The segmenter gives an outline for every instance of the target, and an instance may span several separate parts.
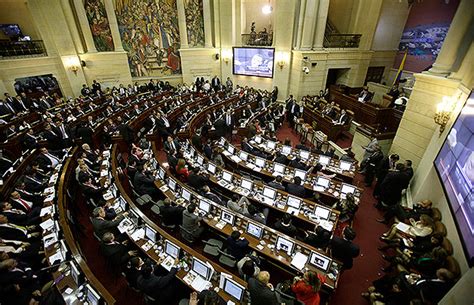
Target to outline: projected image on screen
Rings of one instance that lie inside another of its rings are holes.
[[[449,133],[435,161],[435,166],[442,182],[462,239],[469,262],[474,258],[474,94],[472,91],[469,99],[461,112]]]
[[[233,57],[234,62],[233,69],[233,73],[238,75],[242,75],[262,77],[266,77],[270,78],[273,77],[273,69],[274,53],[274,49],[270,48],[234,48],[233,51],[234,52]]]

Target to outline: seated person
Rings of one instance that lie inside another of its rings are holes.
[[[316,248],[325,248],[328,246],[331,239],[331,232],[328,231],[319,225],[315,228],[314,232],[306,232],[306,237],[304,238],[304,242]]]
[[[269,272],[265,271],[260,271],[260,273],[255,277],[249,279],[248,284],[248,290],[253,304],[277,305],[281,304],[278,301],[277,295],[273,288],[273,286],[270,282],[269,284],[270,276]]]
[[[292,223],[292,217],[288,214],[284,214],[282,218],[280,219],[274,224],[274,228],[280,232],[294,238],[296,236],[297,232],[297,228]]]
[[[288,193],[301,198],[305,198],[306,194],[306,191],[303,185],[301,185],[302,180],[301,179],[299,176],[295,176],[293,180],[295,182],[287,184],[286,190]]]
[[[430,216],[426,215],[421,215],[419,221],[415,221],[414,219],[410,219],[410,225],[406,233],[413,236],[424,237],[429,236],[433,231],[434,225],[434,221]],[[381,236],[382,240],[386,241],[395,239],[398,233],[397,227],[398,223],[394,223],[389,231],[388,231]]]
[[[155,299],[158,304],[172,304],[175,296],[177,292],[176,289],[177,286],[176,283],[175,275],[179,269],[178,268],[179,259],[175,259],[174,265],[166,276],[161,276],[155,275],[153,266],[149,264],[142,265],[141,272],[137,280],[137,285],[140,290],[145,294]]]
[[[345,221],[352,220],[356,213],[358,209],[358,205],[355,201],[354,195],[351,193],[346,194],[346,199],[341,199],[334,204],[332,208],[337,210],[341,212],[339,218],[339,220],[344,222]]]
[[[283,164],[287,165],[288,163],[288,159],[285,155],[278,151],[277,151],[275,155],[275,158],[273,160],[274,162]]]
[[[254,220],[263,224],[266,224],[268,213],[269,212],[268,208],[265,208],[261,213],[258,209],[258,208],[253,205],[251,205],[248,207],[249,217],[250,218]]]
[[[160,192],[159,191],[155,184],[155,180],[154,177],[151,172],[150,172],[146,170],[146,166],[138,166],[137,171],[135,175],[133,183],[136,189],[138,194],[142,195],[147,194],[151,196],[153,198],[157,198]]]
[[[285,191],[285,187],[283,185],[283,177],[279,175],[279,176],[276,177],[275,180],[272,181],[268,183],[268,186],[281,190]]]
[[[243,258],[245,255],[249,250],[249,241],[244,238],[246,237],[242,237],[239,231],[235,230],[231,234],[227,239],[226,247],[227,249],[227,253],[228,253],[233,256],[237,261]]]
[[[218,204],[222,206],[226,206],[225,202],[217,195],[212,192],[211,191],[208,185],[206,185],[202,188],[203,190],[203,196]]]
[[[163,206],[160,207],[160,214],[162,223],[167,226],[171,226],[180,225],[182,222],[182,215],[185,208],[180,206],[177,206],[175,202],[172,203],[170,199],[169,198],[165,198],[163,202]]]
[[[133,256],[129,261],[124,272],[128,283],[130,286],[136,289],[138,288],[137,283],[138,278],[140,275],[142,266],[144,265],[144,261],[138,256]]]
[[[183,211],[182,218],[182,225],[184,229],[188,231],[192,234],[194,238],[198,238],[204,232],[204,228],[200,225],[201,220],[202,222],[202,218],[194,214],[195,211],[197,207],[196,204],[192,203],[188,205],[188,207]]]
[[[239,200],[239,194],[233,194],[233,195],[232,199],[228,200],[227,205],[227,207],[233,211],[244,215],[248,215],[248,206],[251,204],[245,196],[241,196]]]
[[[104,234],[112,230],[116,230],[117,227],[126,215],[128,215],[128,212],[125,212],[120,215],[118,215],[115,219],[111,220],[106,220],[106,213],[103,207],[96,207],[93,211],[93,217],[91,220],[94,231],[97,237],[102,238]]]
[[[116,241],[114,234],[110,232],[104,233],[100,247],[101,252],[105,257],[114,267],[118,267],[120,268],[124,266],[129,261],[131,257],[137,256],[137,251],[128,250],[128,247],[126,246],[127,242],[123,242],[121,243]]]
[[[309,170],[310,168],[310,166],[306,165],[300,158],[296,157],[294,159],[289,162],[289,166],[292,167],[305,171]]]
[[[188,177],[188,184],[196,190],[198,190],[204,187],[209,181],[209,179],[207,175],[202,171],[198,169],[192,169]]]

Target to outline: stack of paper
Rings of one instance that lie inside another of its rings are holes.
[[[293,258],[291,262],[291,265],[295,267],[299,270],[302,270],[304,267],[308,259],[308,256],[305,255],[300,252],[297,252]]]

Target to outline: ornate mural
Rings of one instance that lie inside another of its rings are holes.
[[[181,73],[180,59],[178,50],[180,46],[180,42],[176,0],[115,0],[115,7],[118,24],[123,46],[128,55],[130,70],[133,77],[156,76],[163,76]]]
[[[203,0],[185,0],[185,7],[186,23],[188,39],[188,43],[189,47],[203,47],[205,42],[204,35],[203,5]]]
[[[87,17],[91,30],[94,42],[96,48],[98,52],[110,51],[114,50],[113,40],[103,0],[85,0],[84,5],[86,12]]]

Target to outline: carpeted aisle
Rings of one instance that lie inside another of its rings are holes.
[[[366,291],[367,287],[371,285],[371,282],[380,276],[381,270],[385,263],[376,247],[382,244],[379,240],[379,236],[387,230],[387,226],[376,221],[377,218],[381,218],[382,213],[373,206],[377,202],[372,196],[373,187],[366,188],[363,183],[364,175],[357,174],[353,184],[364,189],[361,199],[359,209],[354,220],[353,226],[357,234],[355,241],[360,247],[360,256],[354,261],[354,265],[352,269],[343,273],[338,286],[329,303],[330,305],[365,305],[369,304],[360,294]],[[288,138],[294,147],[300,142],[299,137],[285,122],[281,128],[277,131],[277,137],[281,142]],[[352,139],[345,135],[335,143],[344,148],[351,147]]]

